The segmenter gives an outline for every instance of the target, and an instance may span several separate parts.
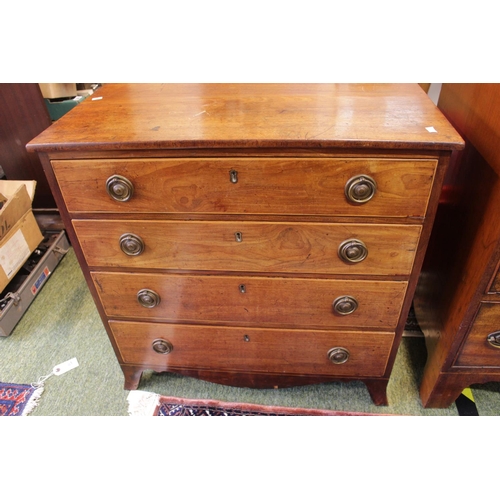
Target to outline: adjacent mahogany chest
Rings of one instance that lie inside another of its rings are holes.
[[[462,140],[418,85],[304,85],[260,84],[107,85],[27,145],[39,154],[79,260],[125,376],[125,389],[137,389],[143,370],[169,371],[229,385],[274,388],[339,380],[363,380],[376,404],[387,404],[386,388],[407,316],[432,225],[444,173],[452,151],[463,146]]]
[[[466,140],[466,148],[455,155],[446,176],[434,228],[415,297],[415,311],[426,340],[428,355],[420,390],[421,398],[425,407],[449,407],[469,385],[500,380],[500,151],[498,143],[500,132],[500,84],[443,84],[438,105]]]

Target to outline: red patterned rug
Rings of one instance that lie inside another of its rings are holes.
[[[384,414],[377,414],[341,411],[270,406],[242,403],[230,403],[212,400],[196,400],[162,396],[152,393],[141,391],[131,391],[128,396],[129,406],[129,415],[134,416],[380,416]]]
[[[30,385],[4,383],[0,382],[0,416],[27,416],[38,404],[40,398],[43,391],[43,387],[35,388]]]

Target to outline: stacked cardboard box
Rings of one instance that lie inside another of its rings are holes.
[[[12,181],[0,180],[0,293],[5,288],[43,239],[43,237],[32,211],[32,202],[37,181]]]

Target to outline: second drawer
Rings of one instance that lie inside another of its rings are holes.
[[[281,223],[275,222],[167,221],[103,220],[74,220],[73,224],[89,266],[96,267],[151,269],[277,273],[297,273],[367,275],[409,275],[412,269],[421,229],[420,225],[374,224]]]
[[[298,328],[332,328],[359,327],[394,329],[397,324],[408,282],[395,282],[311,279],[262,278],[243,276],[214,276],[168,275],[93,272],[92,276],[107,315],[116,318],[124,317],[175,322],[204,322],[246,325],[258,324],[262,326]]]

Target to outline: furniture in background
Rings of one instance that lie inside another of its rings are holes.
[[[55,209],[56,205],[39,159],[37,155],[28,153],[25,146],[28,142],[52,124],[51,120],[39,87],[38,83],[0,83],[0,164],[8,180],[35,180],[37,184],[33,204],[33,209]]]
[[[449,407],[464,389],[472,384],[500,380],[500,146],[500,84],[443,84],[438,106],[466,140],[466,148],[454,158],[446,175],[435,223],[414,301],[415,313],[426,340],[428,356],[420,391],[424,407]]]
[[[386,388],[407,317],[434,218],[443,176],[452,151],[463,147],[463,141],[418,85],[104,85],[96,94],[98,100],[86,100],[27,146],[39,153],[69,235],[125,376],[125,389],[137,389],[143,370],[169,371],[229,385],[273,388],[324,382],[363,380],[376,404],[387,404]]]

